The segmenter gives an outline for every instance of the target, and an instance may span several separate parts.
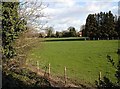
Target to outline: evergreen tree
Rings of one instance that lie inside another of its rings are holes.
[[[120,37],[120,16],[119,16],[116,22],[115,29],[118,34],[118,37]]]
[[[95,38],[106,39],[111,38],[112,40],[113,37],[116,38],[118,37],[118,30],[117,29],[119,29],[118,24],[120,23],[118,22],[116,23],[117,25],[116,24],[116,29],[115,31],[115,18],[111,12],[112,11],[107,12],[109,13],[101,12],[97,14],[89,14],[86,20],[85,30],[84,28],[83,32],[83,36],[86,36],[91,38],[91,39]]]
[[[87,36],[91,38],[92,39],[96,37],[97,37],[96,30],[97,32],[97,22],[94,14],[90,14],[87,19],[86,22],[85,29],[83,33],[85,37],[86,36]]]
[[[117,32],[115,30],[115,24],[114,19],[115,21],[113,14],[112,15],[111,11],[109,11],[108,23],[107,27],[108,26],[109,37],[116,37],[117,36]]]

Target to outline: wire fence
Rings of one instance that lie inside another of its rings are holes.
[[[30,60],[28,61],[27,59],[26,64],[30,69],[34,69],[32,70],[38,73],[36,74],[40,74],[39,75],[44,77],[48,79],[49,80],[53,81],[57,83],[59,83],[65,86],[69,86],[76,87],[80,85],[76,83],[80,82],[76,80],[80,78],[77,77],[77,71],[71,70],[72,69],[65,67],[67,66],[61,66],[63,67],[59,66],[60,68],[59,67],[56,73],[56,69],[52,66],[53,65],[47,62],[44,62],[44,63],[41,61]],[[100,81],[102,76],[101,77],[101,73],[100,71],[98,78],[98,83]],[[83,80],[85,79],[81,80],[81,83],[85,83],[87,82],[83,82],[85,81]],[[69,73],[72,73],[70,75],[74,75],[72,76],[70,76],[69,77]],[[62,72],[58,70],[61,69],[62,71]],[[91,79],[90,77],[89,79]]]

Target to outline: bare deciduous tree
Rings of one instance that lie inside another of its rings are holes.
[[[15,47],[17,51],[17,55],[20,60],[23,61],[25,61],[20,59],[24,59],[26,56],[27,51],[29,51],[32,46],[36,44],[35,43],[39,40],[35,39],[34,40],[34,41],[30,39],[29,39],[28,35],[31,36],[29,35],[33,36],[31,34],[35,33],[35,35],[37,30],[35,29],[40,29],[38,30],[42,29],[47,22],[46,23],[46,18],[48,18],[48,15],[45,15],[44,11],[46,7],[47,9],[48,5],[45,1],[45,3],[41,1],[36,0],[34,1],[35,0],[29,1],[30,0],[25,0],[21,2],[20,1],[18,12],[20,21],[19,22],[18,20],[18,25],[21,20],[23,20],[27,22],[27,29],[29,30],[25,30],[19,37],[20,38],[16,40]]]
[[[45,8],[49,7],[48,6],[48,3],[36,0],[34,1],[35,0],[29,1],[30,0],[26,0],[22,2],[20,2],[20,3],[18,12],[20,16],[20,19],[25,19],[23,20],[27,21],[27,26],[33,26],[31,27],[42,29],[45,24],[47,23],[46,18],[48,18],[47,14],[46,16],[44,12]]]

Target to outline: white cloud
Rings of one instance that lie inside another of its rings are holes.
[[[117,12],[117,6],[112,4],[113,0],[108,1],[106,0],[101,0],[100,2],[96,1],[97,0],[91,1],[87,0],[89,2],[84,1],[84,3],[83,1],[73,0],[53,0],[53,2],[50,2],[49,7],[44,10],[44,13],[48,15],[49,15],[48,24],[45,26],[54,26],[54,29],[57,30],[66,30],[69,26],[73,26],[78,30],[80,29],[80,25],[86,24],[85,23],[85,21],[88,15],[88,14],[93,13],[98,13],[102,11],[104,12],[108,12],[110,10],[116,14]],[[114,0],[114,2],[116,1],[118,0]],[[82,1],[83,3],[81,3]]]
[[[73,6],[75,4],[75,0],[55,0],[59,3],[60,3],[64,4],[68,6]]]

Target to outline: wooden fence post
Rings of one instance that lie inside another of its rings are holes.
[[[46,77],[47,66],[45,66],[44,78],[45,77]]]
[[[49,62],[48,73],[48,77],[50,80],[50,64]]]
[[[39,74],[39,61],[37,61],[37,70]]]
[[[65,86],[67,81],[66,72],[66,66],[64,69],[64,74]]]
[[[100,86],[101,78],[101,71],[99,74],[99,84]]]
[[[101,80],[101,71],[99,75],[99,80]]]

